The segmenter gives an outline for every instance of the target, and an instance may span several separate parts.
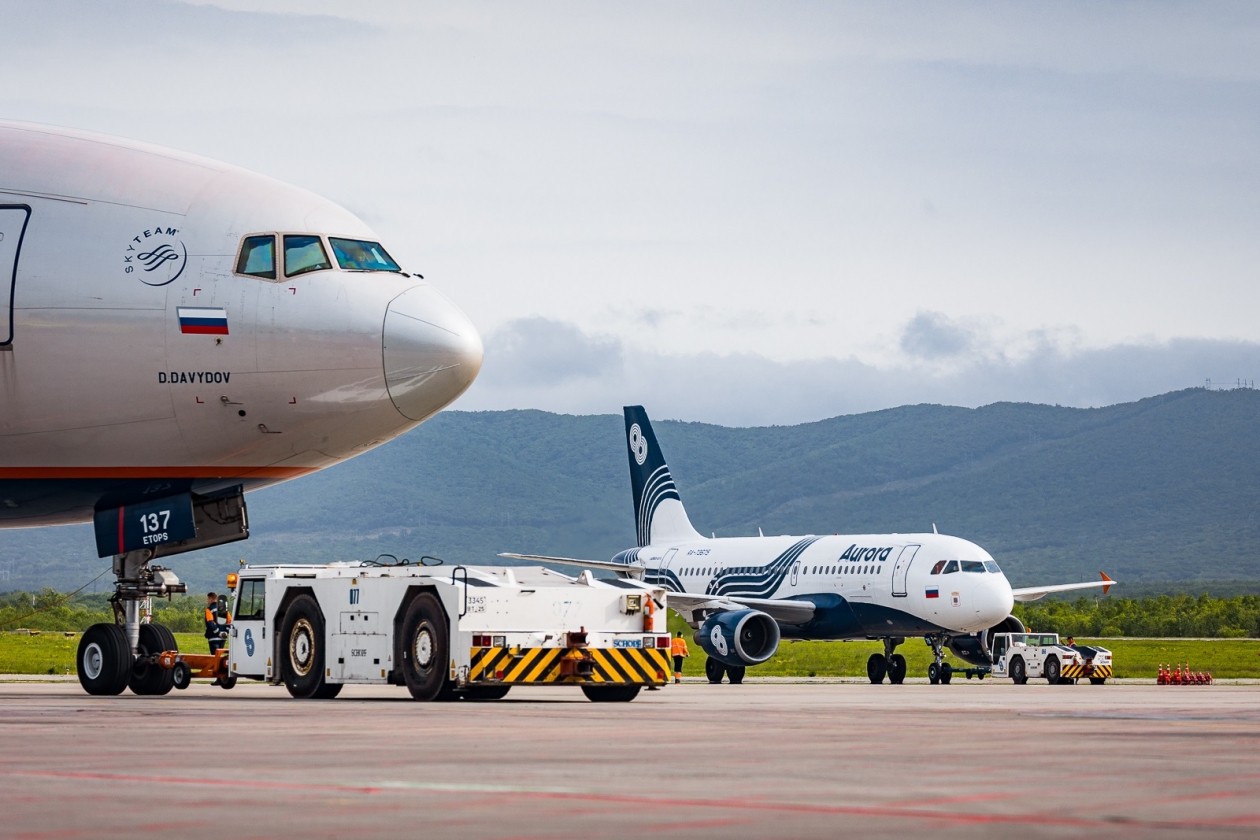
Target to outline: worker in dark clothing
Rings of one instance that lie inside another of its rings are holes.
[[[210,592],[207,596],[207,602],[205,612],[205,637],[207,638],[211,654],[217,654],[225,645],[231,619],[225,596]]]

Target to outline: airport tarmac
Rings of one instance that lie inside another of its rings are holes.
[[[0,804],[0,836],[20,838],[182,836],[229,837],[302,836],[514,838],[663,837],[832,837],[855,830],[866,836],[1130,836],[1254,836],[1260,825],[1260,687],[1057,686],[987,682],[946,686],[799,684],[670,686],[626,704],[592,704],[573,689],[519,689],[495,703],[416,704],[397,687],[349,687],[334,701],[292,701],[283,689],[244,683],[230,692],[202,684],[161,698],[91,698],[69,684],[0,684]]]

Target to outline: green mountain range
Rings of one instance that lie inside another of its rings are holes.
[[[738,428],[654,419],[654,426],[691,519],[700,532],[727,536],[764,534],[919,532],[937,529],[978,542],[992,553],[1016,585],[1094,579],[1100,570],[1150,591],[1155,582],[1260,581],[1260,391],[1192,389],[1099,409],[1004,403],[973,409],[927,405],[910,406],[792,426]],[[249,495],[252,538],[245,542],[169,559],[169,564],[197,589],[214,588],[241,557],[256,562],[368,559],[385,552],[414,559],[426,554],[454,562],[496,563],[495,552],[510,551],[603,559],[635,543],[622,416],[568,416],[537,411],[467,412],[450,411],[381,448],[318,474]],[[90,526],[0,531],[0,590],[78,587],[109,565],[95,556]],[[108,574],[94,588],[107,588]]]

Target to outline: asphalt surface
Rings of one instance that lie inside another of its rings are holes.
[[[773,837],[900,836],[930,832],[936,837],[1019,836],[1256,836],[1260,820],[1260,687],[1051,686],[987,681],[939,686],[775,684],[670,686],[626,704],[593,704],[571,689],[516,689],[503,702],[416,704],[396,688],[350,687],[334,701],[294,701],[281,689],[246,683],[229,692],[203,684],[163,697],[90,698],[75,684],[0,684],[0,836],[20,838],[99,837],[445,837],[478,838]]]

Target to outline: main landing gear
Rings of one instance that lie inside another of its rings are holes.
[[[706,676],[710,684],[720,684],[727,675],[732,685],[741,684],[744,678],[746,670],[745,666],[729,666],[711,657],[706,657],[705,668]]]
[[[126,688],[138,695],[164,695],[175,686],[175,671],[160,666],[158,658],[161,653],[177,649],[174,635],[167,627],[147,621],[149,617],[142,608],[153,597],[186,592],[187,588],[169,569],[148,565],[154,553],[147,549],[115,556],[113,569],[116,576],[115,593],[110,599],[116,622],[91,625],[82,636],[77,652],[76,663],[80,683],[89,694],[101,696],[118,695]]]
[[[895,648],[904,642],[904,637],[887,637],[882,639],[885,650],[883,654],[872,654],[868,660],[867,667],[868,678],[872,684],[881,684],[886,675],[891,684],[903,684],[907,671],[906,659],[900,654],[894,653]]]

